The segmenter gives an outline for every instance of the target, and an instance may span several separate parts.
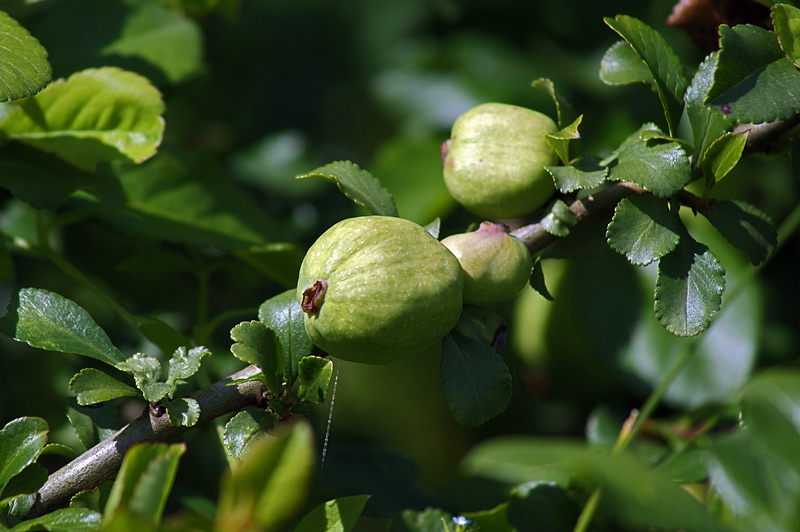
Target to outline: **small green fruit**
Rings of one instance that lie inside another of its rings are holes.
[[[458,259],[465,274],[463,299],[465,304],[479,304],[496,303],[510,299],[517,295],[529,281],[533,264],[531,255],[523,242],[508,233],[509,229],[507,225],[488,222],[482,222],[478,230],[473,232],[453,235],[442,240],[442,244],[452,251]]]
[[[557,155],[546,142],[545,135],[555,133],[559,128],[547,115],[526,108],[498,103],[487,103],[472,108],[458,118],[452,127],[451,139],[442,146],[445,183],[452,196],[469,211],[486,218],[505,219],[527,215],[544,205],[555,191],[552,178],[543,167],[557,163]]]
[[[390,363],[420,352],[441,340],[455,325],[462,311],[463,275],[459,262],[451,252],[419,225],[405,219],[380,216],[365,216],[343,220],[330,228],[311,246],[302,263],[298,279],[297,298],[304,312],[305,329],[313,343],[331,355],[349,361],[378,364]]]

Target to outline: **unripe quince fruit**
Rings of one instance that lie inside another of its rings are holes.
[[[547,115],[526,108],[498,103],[486,103],[472,108],[458,118],[452,127],[451,139],[442,146],[445,183],[452,196],[469,211],[486,218],[505,219],[527,215],[541,207],[555,192],[553,180],[544,167],[557,164],[557,155],[546,142],[545,135],[555,133],[559,128]]]
[[[529,281],[533,264],[531,255],[524,243],[510,234],[507,225],[483,221],[477,231],[452,235],[442,240],[442,244],[449,248],[458,259],[465,274],[463,299],[465,304],[479,304],[496,303],[510,299],[517,295]]]
[[[450,251],[418,224],[401,218],[378,216],[365,216],[343,220],[325,231],[308,251],[300,268],[297,291],[297,298],[304,312],[305,328],[312,342],[330,355],[349,361],[378,364],[394,362],[419,352],[439,341],[454,327],[462,312],[463,274],[459,262]]]

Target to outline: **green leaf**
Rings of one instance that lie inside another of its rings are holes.
[[[236,256],[262,273],[286,287],[292,287],[296,286],[300,266],[305,254],[295,244],[277,242],[255,246],[245,249],[238,249],[234,251]]]
[[[497,339],[498,334],[505,333],[505,326],[499,314],[493,310],[485,307],[466,305],[463,309],[462,313],[455,327],[456,331],[463,335],[478,341],[487,346],[492,346]]]
[[[33,463],[28,466],[10,480],[4,489],[0,491],[0,507],[3,507],[5,501],[20,495],[36,493],[46,481],[49,475],[47,469],[37,463]],[[73,451],[73,455],[67,458],[72,460],[75,456]]]
[[[741,24],[731,28],[725,25],[720,26],[720,47],[718,65],[714,74],[714,82],[707,95],[706,104],[711,105],[730,117],[740,121],[756,123],[788,118],[796,113],[800,105],[800,72],[784,55],[773,32],[753,25]],[[778,93],[782,97],[774,97]]]
[[[544,230],[556,236],[563,237],[569,235],[571,228],[575,226],[578,220],[577,217],[562,200],[556,200],[553,204],[548,215],[543,218],[540,223]]]
[[[267,430],[277,426],[280,421],[279,416],[273,412],[253,407],[249,407],[235,414],[226,424],[223,433],[223,443],[228,455],[234,458],[242,458],[249,444],[253,439]]]
[[[171,394],[175,387],[161,381],[162,368],[158,359],[142,353],[137,353],[124,361],[117,364],[116,367],[121,370],[129,373],[133,376],[137,386],[141,391],[148,402],[157,402],[164,398],[167,394]]]
[[[688,233],[683,233],[676,248],[660,260],[655,292],[655,314],[664,327],[670,332],[678,336],[695,336],[705,331],[720,307],[722,294],[725,288],[724,269],[717,259],[707,247],[693,240]]]
[[[321,403],[325,400],[333,370],[333,364],[331,360],[314,356],[308,356],[301,359],[298,366],[299,373],[298,376],[299,385],[298,392],[298,400],[315,404]]]
[[[58,532],[94,532],[100,530],[103,517],[100,513],[84,508],[62,508],[36,518],[24,521],[15,526],[10,530],[13,532],[26,532],[30,530],[38,530],[42,528],[49,531]]]
[[[556,187],[563,193],[569,193],[579,189],[592,189],[601,185],[608,174],[609,170],[608,166],[601,166],[597,164],[591,159],[581,159],[568,166],[548,166],[544,168],[552,175]]]
[[[441,219],[437,217],[432,221],[424,226],[427,232],[432,236],[438,240],[441,228]]]
[[[610,247],[625,256],[632,264],[642,266],[654,262],[675,249],[679,241],[682,225],[678,218],[670,212],[667,201],[647,194],[639,194],[632,197],[624,198],[617,206],[613,217],[606,231],[606,237]]]
[[[47,423],[42,419],[34,417],[21,417],[7,423],[0,432],[0,470],[0,493],[2,493],[11,478],[17,475],[36,460],[46,444],[48,429]]]
[[[726,133],[717,138],[708,148],[704,154],[702,166],[707,182],[712,183],[718,182],[728,174],[737,164],[743,153],[747,139],[747,132],[740,133]]]
[[[684,95],[688,82],[684,68],[678,57],[660,34],[636,18],[624,15],[619,15],[614,18],[604,18],[605,23],[627,41],[633,51],[645,65],[651,76],[653,88],[657,93],[663,107],[670,135],[675,135],[682,112]]]
[[[178,347],[169,361],[168,374],[166,382],[174,388],[179,383],[195,374],[199,369],[203,359],[212,354],[210,350],[203,346],[199,346],[187,350],[186,347]]]
[[[454,418],[463,426],[478,426],[504,411],[511,402],[511,378],[507,367],[501,357],[493,349],[474,339],[452,330],[444,339],[440,375],[444,391]]]
[[[335,183],[345,196],[368,210],[371,214],[390,216],[399,216],[391,195],[372,174],[349,161],[337,161],[315,169],[308,173],[296,176],[297,180],[312,177],[323,178]]]
[[[283,425],[273,432],[271,438],[259,440],[249,447],[248,452],[232,474],[223,478],[216,517],[215,530],[249,529],[278,530],[287,524],[304,505],[310,486],[310,482],[315,466],[315,454],[313,436],[309,423],[299,420],[294,423]]]
[[[557,118],[557,124],[561,127],[576,116],[575,111],[569,103],[556,89],[553,81],[546,78],[540,78],[533,81],[531,85],[534,89],[541,91],[551,97],[555,105]]]
[[[599,74],[601,81],[610,85],[619,85],[639,82],[651,85],[654,81],[651,73],[647,66],[628,43],[623,40],[615,43],[607,50],[602,59]]]
[[[549,301],[553,301],[554,299],[547,288],[545,284],[543,269],[541,263],[541,257],[537,256],[534,260],[530,280],[530,286],[543,297]]]
[[[800,42],[797,41],[800,36],[800,9],[784,3],[777,3],[772,6],[771,11],[771,17],[780,46],[786,56],[795,66],[800,68]]]
[[[67,79],[53,82],[38,94],[27,99],[0,121],[0,134],[8,138],[21,141],[39,149],[53,153],[82,169],[93,170],[99,162],[117,160],[139,163],[154,155],[163,135],[164,125],[163,117],[164,105],[160,94],[146,78],[134,73],[110,67],[78,72]]]
[[[313,349],[313,345],[308,337],[305,328],[303,314],[296,297],[296,289],[290,289],[264,302],[259,308],[258,314],[259,320],[275,333],[280,343],[283,361],[283,378],[290,384],[294,382],[298,374],[298,363],[302,358],[311,354]]]
[[[742,201],[731,200],[733,201],[717,201],[712,210],[702,213],[722,235],[733,245],[745,254],[754,265],[762,263],[777,247],[777,231],[771,219],[764,213],[755,207]]]
[[[68,403],[66,415],[78,439],[83,446],[85,451],[110,436],[119,429],[119,417],[115,402],[109,401],[93,407],[83,407],[74,402]]]
[[[179,398],[174,400],[169,401],[165,404],[171,425],[174,426],[181,426],[192,427],[198,422],[200,415],[200,408],[198,403],[195,399],[189,398]]]
[[[48,53],[36,38],[32,37],[27,30],[5,12],[0,11],[0,62],[3,66],[2,73],[2,84],[0,84],[0,101],[14,100],[35,94],[44,88],[51,79],[52,68],[47,59]]]
[[[73,393],[77,394],[77,403],[82,406],[92,405],[120,397],[133,396],[139,396],[139,391],[132,387],[127,385],[99,370],[92,368],[86,368],[73,376],[69,383],[69,388]]]
[[[620,152],[615,164],[610,168],[608,179],[624,182],[628,181],[638,184],[653,194],[660,197],[669,197],[676,193],[691,180],[691,168],[689,159],[679,143],[653,139],[633,142]]]
[[[128,512],[144,518],[150,525],[155,526],[160,520],[177,471],[179,461],[186,449],[184,444],[144,443],[135,445],[128,450],[109,494],[104,513],[104,522],[111,522],[118,512]]]
[[[239,359],[249,364],[254,364],[262,369],[262,374],[266,381],[267,389],[276,396],[280,391],[283,376],[282,347],[274,331],[259,321],[241,322],[233,328],[230,333],[231,338],[235,343],[231,347],[231,353]]]
[[[546,135],[545,139],[548,144],[558,155],[563,164],[568,164],[570,160],[569,155],[569,141],[580,139],[578,128],[584,115],[580,115],[574,122],[555,133]]]
[[[112,343],[104,331],[96,324],[88,313],[74,302],[54,293],[34,288],[24,288],[18,292],[9,305],[8,313],[0,321],[0,328],[6,335],[37,348],[86,356],[114,366],[124,360],[124,356]]]
[[[686,113],[691,126],[694,150],[692,164],[698,168],[702,168],[703,158],[709,146],[724,133],[728,131],[733,124],[733,119],[706,106],[705,102],[708,91],[713,83],[713,78],[717,65],[718,55],[716,52],[709,55],[700,65],[686,93]]]
[[[347,532],[352,530],[370,495],[355,495],[353,496],[343,497],[328,501],[315,507],[304,517],[294,530],[294,532]]]

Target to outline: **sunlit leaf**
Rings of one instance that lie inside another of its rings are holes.
[[[305,174],[296,176],[299,179],[314,177],[323,178],[336,183],[339,188],[347,197],[368,210],[373,215],[398,216],[397,210],[391,195],[372,174],[349,161],[336,161],[313,170]]]
[[[212,354],[210,350],[202,346],[198,346],[187,350],[186,347],[179,347],[174,353],[169,361],[167,383],[172,386],[176,385],[181,381],[190,377],[196,373],[199,369],[203,359]]]
[[[200,408],[198,403],[195,399],[189,398],[180,398],[169,401],[165,404],[171,425],[174,426],[181,426],[192,427],[199,421],[200,415]]]
[[[124,361],[117,364],[116,367],[121,370],[127,372],[133,376],[137,386],[142,392],[145,399],[149,402],[158,402],[166,396],[174,391],[174,386],[161,381],[162,375],[162,368],[158,359],[142,353],[137,353]]]
[[[736,165],[743,154],[747,139],[747,133],[725,133],[712,142],[704,154],[702,167],[706,179],[711,182],[718,182],[728,174]]]
[[[592,189],[597,187],[602,184],[609,172],[609,167],[597,165],[593,160],[582,159],[568,166],[549,166],[545,168],[553,177],[556,186],[562,193],[569,193],[579,189]]]
[[[685,100],[686,104],[686,113],[691,125],[694,150],[692,164],[696,167],[702,168],[703,158],[709,146],[724,133],[728,131],[734,122],[731,118],[706,106],[705,102],[708,91],[713,83],[713,77],[717,65],[718,55],[716,52],[711,54],[701,63],[686,92]]]
[[[262,369],[262,374],[266,381],[267,388],[274,394],[279,393],[282,380],[283,365],[282,360],[282,347],[274,331],[259,321],[241,322],[233,328],[230,333],[231,339],[235,342],[231,347],[231,353],[239,359],[247,363],[256,365]]]
[[[370,495],[355,495],[347,497],[343,497],[329,501],[317,506],[309,512],[295,528],[293,532],[348,532],[352,529]]]
[[[69,385],[70,390],[77,395],[78,404],[82,406],[91,405],[120,397],[131,396],[139,396],[139,391],[99,370],[92,368],[85,368],[78,373],[70,380]]]
[[[319,357],[309,356],[301,359],[298,366],[298,379],[299,383],[298,394],[298,400],[318,404],[325,400],[333,370],[333,364],[331,360]]]
[[[283,359],[283,377],[289,382],[294,382],[298,373],[298,363],[302,358],[311,354],[313,346],[305,330],[303,314],[296,297],[296,289],[290,289],[266,301],[259,307],[258,316],[260,321],[275,332],[280,343]]]
[[[21,417],[7,423],[0,432],[0,470],[0,494],[4,490],[10,479],[18,474],[35,461],[46,444],[48,431],[48,425],[44,420],[34,417]]]
[[[10,529],[14,532],[25,532],[31,530],[38,530],[43,529],[51,531],[66,532],[92,532],[99,531],[101,527],[102,514],[85,508],[62,508],[39,517],[24,521]]]
[[[653,82],[653,77],[647,66],[626,41],[618,41],[607,50],[602,59],[599,74],[602,81],[607,84],[613,85],[639,82],[648,84]]]
[[[27,30],[5,12],[0,11],[0,62],[2,69],[0,88],[0,101],[14,100],[37,93],[47,85],[51,78],[52,69],[47,59],[48,53],[36,38],[32,37]]]
[[[676,193],[691,180],[691,168],[689,159],[681,145],[675,142],[656,140],[640,140],[629,145],[620,152],[615,164],[610,169],[608,180],[625,181],[636,183],[655,195],[661,197],[668,197]]]
[[[624,199],[617,205],[613,218],[607,228],[606,237],[610,247],[625,256],[634,265],[647,265],[659,259],[676,247],[680,238],[681,224],[677,217],[670,211],[667,201],[648,194],[640,194]]]
[[[227,452],[231,457],[238,458],[242,458],[246,450],[249,443],[260,434],[265,434],[264,431],[273,428],[279,423],[280,419],[275,413],[254,407],[250,407],[239,412],[228,421],[225,426],[223,436],[223,443]]]

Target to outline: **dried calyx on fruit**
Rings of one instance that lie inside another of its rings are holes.
[[[524,243],[510,234],[508,226],[498,223],[485,222],[481,223],[479,229],[473,232],[452,235],[442,240],[442,244],[449,248],[458,259],[465,274],[463,299],[465,304],[484,304],[501,302],[512,298],[518,294],[530,279],[532,267],[532,257]]]
[[[452,253],[421,226],[405,219],[380,216],[365,216],[343,220],[330,228],[311,246],[302,263],[298,279],[297,298],[304,313],[305,328],[312,342],[330,355],[349,361],[379,364],[391,363],[422,351],[439,341],[455,326],[462,311],[463,274],[459,262]]]
[[[559,128],[547,115],[526,108],[498,103],[486,103],[472,108],[459,117],[453,125],[451,138],[442,145],[445,183],[452,196],[469,211],[486,218],[505,219],[527,215],[543,206],[555,191],[552,178],[543,167],[557,163],[557,155],[546,142],[545,135],[555,133]]]

